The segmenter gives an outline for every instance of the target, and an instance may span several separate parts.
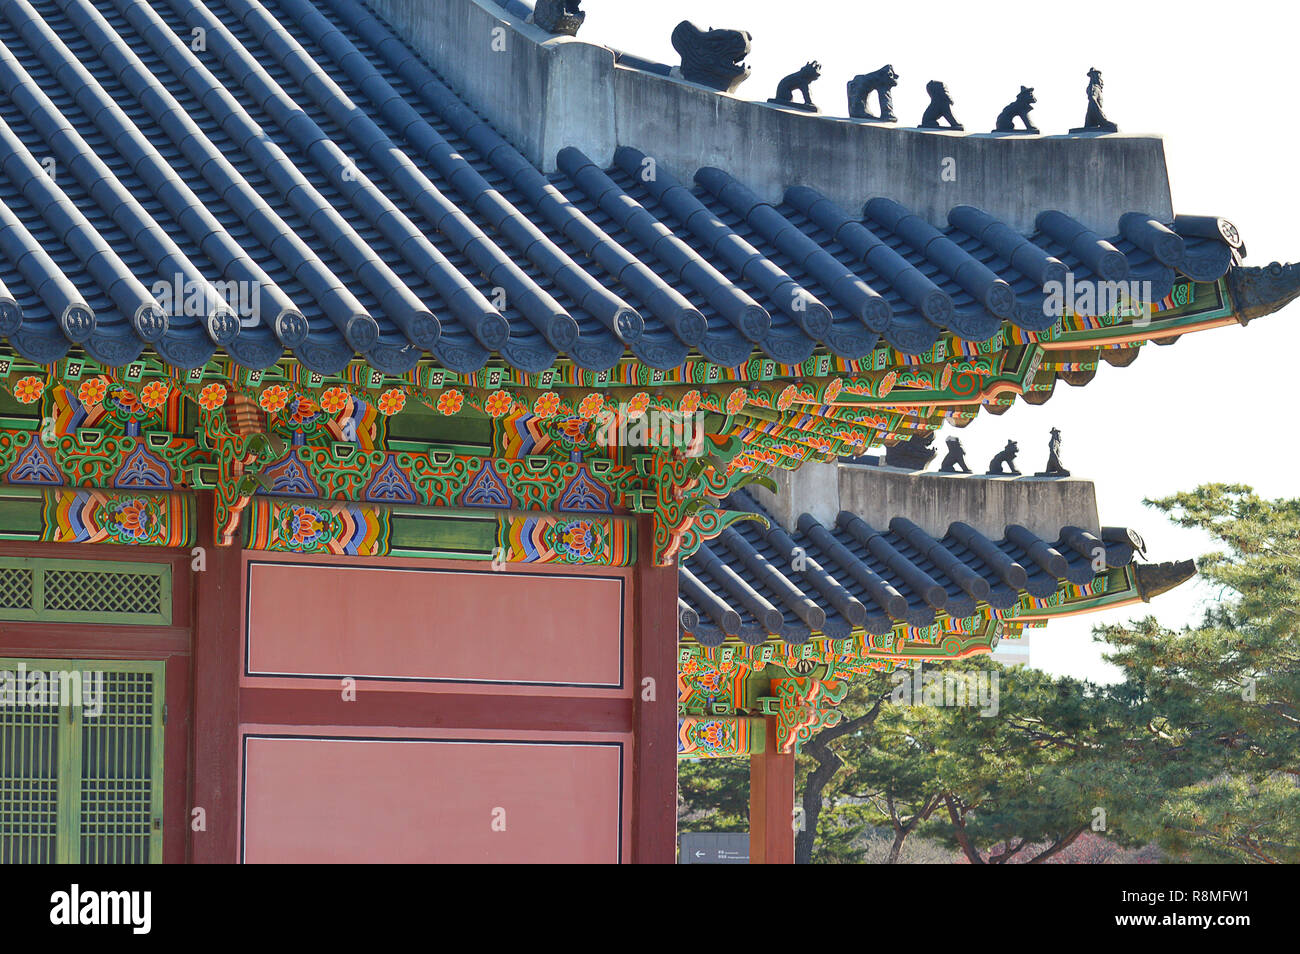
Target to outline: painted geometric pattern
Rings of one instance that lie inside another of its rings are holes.
[[[40,440],[31,440],[19,454],[17,459],[6,475],[7,482],[15,484],[46,486],[58,486],[65,482],[55,463],[53,456]]]
[[[305,466],[295,454],[288,454],[284,459],[269,466],[264,470],[262,475],[269,483],[270,493],[277,495],[315,498],[320,496],[320,492]]]
[[[207,488],[232,476],[232,467],[213,474],[210,447],[196,445],[184,423],[193,402],[210,414],[236,391],[257,402],[276,436],[287,438],[301,468],[282,459],[266,468],[278,494],[370,502],[433,504],[596,513],[610,509],[655,512],[657,561],[692,552],[706,534],[694,532],[708,523],[672,493],[646,505],[646,486],[668,478],[723,487],[744,473],[862,447],[921,426],[920,417],[900,413],[911,401],[942,397],[948,412],[996,384],[1042,389],[1051,354],[1021,346],[994,361],[993,343],[971,343],[943,337],[917,366],[895,367],[897,356],[847,365],[820,355],[802,366],[777,366],[765,359],[734,375],[701,378],[687,393],[548,392],[526,397],[499,385],[524,381],[512,371],[495,383],[476,373],[459,376],[417,368],[398,381],[351,366],[337,379],[325,380],[288,361],[267,373],[241,371],[222,358],[182,379],[150,358],[115,371],[76,357],[38,368],[3,358],[0,385],[32,410],[21,429],[0,436],[0,470],[9,484],[147,490]],[[649,472],[626,466],[625,448],[603,449],[589,457],[592,427],[606,411],[626,406],[661,414],[706,411],[726,417],[733,444],[701,473],[693,465],[671,473]],[[494,418],[493,452],[508,444],[511,458],[483,467],[484,459],[438,451],[421,454],[383,452],[387,420],[411,398],[447,416],[469,411]],[[1175,307],[1158,310],[1165,333],[1231,319],[1232,307],[1222,278],[1164,303]],[[582,536],[567,550],[532,534],[535,552],[524,559],[549,559],[563,551],[582,559]],[[605,384],[646,384],[623,368]],[[819,381],[782,384],[773,375],[819,376]],[[841,393],[870,402],[871,407],[837,405]],[[747,386],[731,389],[710,385],[735,379]],[[1079,363],[1072,354],[1060,353],[1063,365]],[[1024,341],[1056,339],[1046,331]],[[542,469],[525,453],[550,462]],[[153,438],[172,434],[166,446]],[[571,480],[585,469],[590,479]],[[238,509],[224,515],[238,522]]]
[[[627,566],[633,562],[634,555],[633,536],[630,525],[621,521],[594,517],[575,519],[562,519],[549,517],[500,519],[498,543],[508,562],[585,564],[592,565]]]
[[[558,505],[558,509],[566,511],[582,512],[613,513],[609,491],[590,478],[584,470],[574,477],[561,496]]]
[[[511,497],[503,481],[494,468],[492,460],[486,458],[471,482],[460,498],[461,506],[503,509],[510,507]]]
[[[714,665],[688,652],[682,652],[679,659],[677,683],[679,712],[686,714],[707,715],[727,715],[748,709],[751,705],[746,695],[746,681],[751,672],[747,666],[726,664]]]
[[[378,409],[375,403],[350,394],[341,387],[328,388],[314,396],[292,391],[286,386],[272,385],[262,390],[258,397],[259,407],[268,412],[268,421],[273,431],[295,445],[339,441],[356,444],[360,450],[371,451],[383,446],[388,420]]]
[[[848,695],[849,682],[808,678],[784,678],[771,681],[775,699],[765,699],[764,702],[776,701],[777,706],[777,751],[784,753],[799,753],[803,743],[807,742],[819,729],[836,726],[843,716],[837,705]]]
[[[419,499],[409,480],[398,467],[394,458],[389,457],[366,485],[362,497],[368,501],[395,503],[417,503]]]
[[[384,556],[392,553],[392,512],[384,508],[344,502],[323,506],[316,502],[272,501],[254,497],[248,512],[249,530],[245,546],[252,550],[370,556]],[[597,517],[568,519],[547,517],[531,518],[497,516],[496,548],[458,554],[462,559],[499,559],[509,563],[553,563],[586,565],[631,566],[635,557],[635,526],[616,520]],[[421,556],[421,550],[403,547],[402,555]],[[433,557],[439,552],[431,547],[426,554]]]
[[[75,486],[90,488],[150,491],[178,490],[187,479],[187,471],[201,462],[194,440],[147,432],[140,436],[114,436],[83,430],[71,436],[17,429],[0,431],[0,469],[6,483],[38,487]]]
[[[53,418],[57,434],[69,434],[83,428],[97,430],[112,435],[135,435],[148,430],[161,430],[175,433],[181,430],[185,403],[182,388],[157,379],[147,382],[139,381],[128,384],[112,382],[105,375],[88,375],[81,379],[52,385],[46,389],[46,417]]]
[[[353,503],[341,503],[324,507],[311,503],[295,503],[254,499],[248,511],[248,549],[268,551],[363,556],[379,556],[388,553],[390,545],[390,513],[386,510]]]
[[[279,496],[323,497],[364,502],[500,509],[562,510],[567,512],[610,514],[644,484],[644,479],[634,468],[597,459],[589,463],[533,457],[513,461],[432,449],[428,452],[364,450],[353,444],[333,442],[326,446],[293,446],[262,469],[263,487],[257,492]],[[0,463],[7,459],[0,445]]]
[[[104,543],[187,548],[193,545],[195,538],[193,503],[179,496],[150,496],[87,490],[53,490],[44,493],[41,541],[63,543]]]
[[[746,756],[755,751],[762,751],[764,740],[763,723],[759,720],[730,717],[709,717],[685,716],[678,719],[678,758],[709,758]]]
[[[118,489],[163,490],[174,490],[170,469],[164,460],[149,452],[144,444],[137,444],[126,456],[120,469],[113,479],[113,486]]]

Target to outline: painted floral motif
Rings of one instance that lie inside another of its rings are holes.
[[[97,406],[101,404],[108,393],[108,386],[106,381],[101,375],[84,380],[80,385],[78,391],[78,398],[81,404],[88,406]]]
[[[697,390],[692,389],[684,394],[679,403],[679,411],[684,415],[693,415],[699,408],[701,401],[701,393]]]
[[[147,512],[147,502],[139,498],[123,501],[111,511],[112,526],[115,535],[137,541],[141,540],[148,536],[151,521]]]
[[[498,390],[489,395],[485,402],[485,409],[492,418],[500,418],[509,412],[513,404],[513,399],[506,391]]]
[[[679,675],[684,676],[689,676],[703,671],[704,668],[697,656],[692,655],[683,659],[679,659],[678,668]]]
[[[198,402],[201,407],[212,412],[226,403],[228,392],[224,385],[217,383],[212,383],[203,387],[199,395]]]
[[[391,416],[396,414],[404,408],[406,401],[406,395],[404,391],[397,388],[386,390],[379,398],[376,405],[379,411],[386,416]]]
[[[140,402],[148,408],[155,409],[160,408],[166,403],[170,390],[166,383],[155,380],[145,384],[140,393]]]
[[[583,398],[578,407],[578,417],[584,420],[589,420],[595,417],[600,411],[604,404],[604,397],[602,394],[593,392]]]
[[[269,413],[277,413],[287,405],[291,393],[281,385],[274,385],[263,390],[259,398],[259,406]]]
[[[839,378],[835,378],[826,387],[823,398],[824,403],[833,403],[839,395],[843,387],[843,379]]]
[[[119,385],[114,385],[109,388],[110,400],[127,415],[134,417],[144,417],[147,413],[134,393],[128,389]]]
[[[725,410],[727,414],[734,414],[740,411],[746,405],[748,398],[748,394],[745,388],[736,388],[730,394],[727,399],[725,406]]]
[[[543,392],[536,400],[533,405],[533,413],[537,416],[543,418],[548,418],[556,414],[560,406],[560,399],[558,395],[553,392]]]
[[[778,410],[785,411],[793,404],[794,400],[798,393],[798,387],[792,384],[784,388],[779,395],[776,404]]]
[[[721,749],[729,742],[729,734],[726,724],[718,721],[711,721],[697,726],[697,738],[705,747],[715,750]]]
[[[45,385],[41,378],[34,376],[26,376],[18,381],[13,388],[13,394],[18,401],[23,404],[32,404],[38,401],[43,393]]]
[[[319,415],[320,410],[317,404],[308,398],[299,396],[293,401],[289,422],[292,427],[299,429]]]
[[[328,414],[334,415],[345,408],[349,401],[349,395],[343,387],[332,387],[325,390],[320,396],[320,408]]]
[[[679,722],[678,754],[693,758],[747,755],[748,735],[745,721],[729,722],[696,716],[687,716]]]
[[[326,530],[319,511],[301,506],[293,506],[291,510],[290,529],[292,530],[291,541],[294,546],[304,546],[310,544]]]
[[[697,686],[703,691],[710,694],[716,694],[722,691],[723,685],[723,675],[720,670],[711,670],[699,676],[696,681]]]
[[[592,555],[593,538],[591,522],[586,521],[580,521],[563,526],[561,538],[565,547],[569,552],[582,559],[590,559]]]
[[[642,391],[635,394],[627,401],[627,415],[629,419],[635,418],[643,415],[650,403],[650,395],[646,392]]]
[[[445,415],[453,415],[458,413],[462,409],[464,401],[464,395],[459,389],[450,389],[442,394],[438,399],[437,404],[437,408],[439,412]]]
[[[573,446],[587,443],[587,437],[588,421],[578,417],[566,417],[557,421],[554,426],[558,437],[566,446]]]

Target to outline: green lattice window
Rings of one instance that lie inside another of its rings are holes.
[[[28,567],[18,567],[0,566],[0,610],[28,610],[34,606],[35,570]]]
[[[0,863],[155,863],[161,860],[162,840],[164,663],[135,661],[0,659]]]
[[[0,558],[0,620],[103,623],[139,625],[169,625],[171,621],[171,567],[165,564],[126,563],[22,558]]]

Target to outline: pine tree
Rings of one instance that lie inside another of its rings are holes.
[[[1200,573],[1220,592],[1199,626],[1172,631],[1150,617],[1127,626],[1100,627],[1096,634],[1115,650],[1108,658],[1123,669],[1126,682],[1115,693],[1126,697],[1147,732],[1130,740],[1133,751],[1151,770],[1138,798],[1130,798],[1127,810],[1144,819],[1147,832],[1168,852],[1195,861],[1300,862],[1300,500],[1264,500],[1246,486],[1213,484],[1146,503],[1169,515],[1176,525],[1204,530],[1225,547],[1199,560]]]

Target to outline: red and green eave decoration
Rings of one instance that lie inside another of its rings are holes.
[[[695,358],[665,372],[628,358],[604,373],[564,365],[535,374],[497,365],[459,376],[426,362],[402,376],[385,376],[357,360],[340,375],[326,378],[287,358],[262,371],[249,371],[222,357],[194,370],[180,370],[149,356],[113,370],[76,355],[43,367],[0,353],[0,384],[31,417],[0,433],[0,461],[6,483],[112,495],[125,488],[116,471],[140,441],[168,472],[165,478],[133,489],[168,494],[215,490],[217,539],[232,545],[250,514],[267,546],[286,544],[267,524],[295,500],[312,510],[289,536],[348,511],[346,552],[384,553],[384,524],[395,510],[419,508],[500,512],[507,560],[555,558],[576,532],[553,525],[567,511],[558,504],[579,469],[600,492],[590,510],[602,538],[597,547],[578,545],[568,557],[625,563],[633,549],[610,528],[636,515],[653,515],[655,561],[670,566],[731,524],[754,515],[721,510],[718,503],[732,491],[777,469],[861,453],[949,423],[962,427],[983,408],[998,414],[1019,396],[1036,404],[1049,397],[1058,377],[1078,384],[1102,360],[1127,365],[1133,347],[1236,321],[1226,279],[1207,284],[1180,283],[1143,326],[1126,317],[1066,317],[1044,332],[1029,333],[1007,324],[993,338],[977,344],[946,334],[924,355],[908,356],[883,345],[855,362],[820,353],[793,367],[758,356],[733,369]],[[603,422],[634,431],[639,420],[702,420],[704,433],[692,445],[629,447],[600,440]],[[440,423],[468,419],[490,426],[491,441],[468,451],[440,438]],[[418,406],[429,422],[427,438],[386,446],[386,422]],[[48,458],[50,472],[17,467],[22,455]]]

